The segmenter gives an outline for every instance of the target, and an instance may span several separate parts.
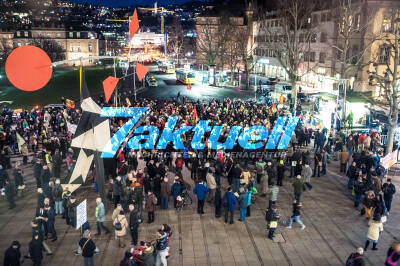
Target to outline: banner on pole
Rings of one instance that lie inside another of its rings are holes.
[[[380,160],[383,167],[386,169],[390,168],[392,166],[396,163],[397,163],[397,150],[390,153],[388,154]]]
[[[76,217],[77,221],[76,225],[76,229],[79,229],[87,220],[87,201],[86,199],[83,201],[78,205],[76,211],[77,209]]]
[[[68,132],[72,132],[70,133],[75,134],[77,127],[77,125],[73,124],[71,124],[71,123],[67,121],[67,128]]]

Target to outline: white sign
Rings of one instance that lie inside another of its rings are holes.
[[[71,123],[67,121],[67,128],[68,132],[72,132],[70,133],[75,134],[77,127],[77,125],[73,124],[71,124]]]
[[[76,229],[79,229],[87,220],[87,200],[85,199],[84,201],[80,203],[77,207],[77,213],[76,217],[77,221],[76,225]]]

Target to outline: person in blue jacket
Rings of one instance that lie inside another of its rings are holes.
[[[193,193],[197,195],[198,200],[198,204],[197,213],[200,214],[204,214],[203,207],[204,207],[204,203],[206,196],[206,195],[209,191],[209,189],[205,186],[203,181],[202,181],[196,185],[193,191]]]
[[[174,206],[176,209],[177,205],[177,197],[181,194],[182,188],[182,186],[179,181],[179,178],[180,177],[176,176],[174,182],[174,183],[171,188],[171,194],[174,200]]]
[[[243,187],[241,187],[239,191],[240,191],[239,201],[240,211],[240,217],[239,221],[245,221],[247,208],[248,204],[248,196],[249,196],[248,192],[245,191]]]
[[[235,207],[238,202],[238,201],[235,195],[233,194],[232,189],[231,187],[228,187],[228,191],[225,193],[223,201],[224,202],[225,214],[225,223],[229,222],[228,221],[228,213],[230,213],[230,224],[234,224],[234,213]]]

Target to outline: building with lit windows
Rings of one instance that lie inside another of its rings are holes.
[[[101,46],[97,33],[86,31],[67,30],[63,28],[53,28],[33,27],[28,30],[18,30],[14,32],[13,39],[13,46],[17,47],[29,44],[39,46],[46,45],[44,49],[52,59],[61,60],[63,59],[68,60],[83,58],[91,56],[98,56],[101,54],[99,50]],[[92,60],[82,60],[83,65],[92,65],[96,62]],[[77,65],[81,63],[78,60],[77,62],[68,64],[71,65]],[[62,56],[58,57],[56,55],[61,52]]]
[[[333,92],[337,90],[338,80],[345,79],[349,81],[348,88],[357,91],[370,91],[379,96],[379,88],[370,86],[367,70],[371,67],[354,67],[343,75],[341,69],[344,55],[339,52],[342,45],[343,38],[339,37],[341,25],[337,18],[333,7],[314,11],[308,21],[313,28],[311,37],[309,41],[304,40],[304,36],[299,35],[299,42],[306,42],[309,47],[303,55],[303,61],[299,66],[299,71],[306,73],[298,83],[302,88],[311,92]],[[346,59],[351,64],[368,65],[369,62],[376,62],[381,73],[386,70],[385,62],[389,57],[381,41],[375,41],[371,46],[371,39],[386,32],[393,32],[395,23],[393,13],[396,8],[400,8],[400,2],[393,0],[353,0],[353,11],[355,11],[349,19],[354,20],[354,28],[359,27],[359,31],[355,30],[350,39]],[[255,72],[266,77],[279,77],[283,80],[287,80],[286,72],[277,59],[271,44],[273,36],[268,36],[262,27],[269,27],[273,29],[279,31],[279,19],[271,11],[271,15],[262,20],[254,21],[253,25],[254,45],[253,55],[255,62]]]

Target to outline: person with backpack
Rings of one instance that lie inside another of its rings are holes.
[[[266,162],[263,162],[261,157],[257,163],[256,161],[257,177],[256,175],[257,183],[258,184],[262,183],[261,182],[261,178],[264,173],[265,165],[266,167]]]
[[[366,265],[364,259],[363,255],[364,251],[362,247],[358,247],[355,253],[351,253],[349,257],[347,258],[345,266],[364,266]]]
[[[273,240],[275,230],[276,230],[278,223],[278,221],[280,217],[277,211],[277,208],[275,204],[271,205],[273,206],[270,206],[266,213],[267,229],[269,230],[268,237],[269,239]]]
[[[386,183],[383,184],[382,189],[384,197],[383,197],[388,214],[390,213],[391,206],[392,202],[393,196],[396,192],[396,189],[394,183],[393,185],[390,178],[388,178],[386,182]]]
[[[400,242],[394,242],[388,250],[387,253],[387,257],[385,261],[385,266],[396,266],[398,261],[400,261]]]
[[[236,197],[233,193],[232,191],[232,187],[228,187],[228,189],[224,196],[223,200],[223,204],[225,209],[225,223],[229,222],[228,221],[228,215],[230,212],[230,224],[234,224],[234,213],[235,207],[238,201]]]
[[[93,257],[95,253],[98,253],[98,250],[94,242],[91,238],[91,234],[89,230],[85,230],[83,234],[81,239],[79,240],[78,247],[78,251],[76,252],[76,256],[77,255],[81,253],[84,259],[84,266],[93,266],[94,264]]]
[[[156,246],[156,252],[157,250],[156,257],[156,266],[167,266],[168,246],[167,241],[167,234],[161,229],[159,229],[157,233]]]
[[[117,240],[116,243],[118,247],[120,247],[124,248],[125,246],[125,242],[124,237],[125,237],[128,226],[128,223],[123,210],[121,210],[117,217],[114,219],[113,223],[115,231],[116,239]]]

